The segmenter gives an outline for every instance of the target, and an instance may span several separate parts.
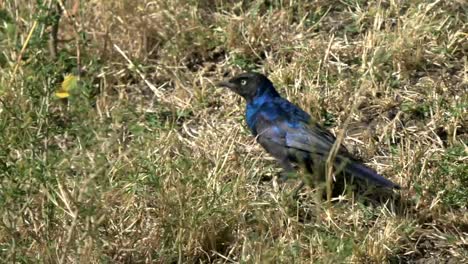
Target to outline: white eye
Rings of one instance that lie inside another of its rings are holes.
[[[248,83],[247,82],[246,80],[241,80],[241,85],[244,86]]]

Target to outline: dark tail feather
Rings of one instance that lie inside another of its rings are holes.
[[[356,161],[349,160],[345,166],[344,170],[349,173],[358,178],[363,180],[367,180],[377,185],[378,185],[389,188],[401,189],[401,187],[400,186],[385,178],[376,172],[372,169]]]

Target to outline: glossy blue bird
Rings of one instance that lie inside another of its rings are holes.
[[[248,127],[261,146],[276,159],[284,170],[281,174],[283,177],[295,172],[297,165],[304,166],[308,173],[312,174],[317,173],[324,175],[325,164],[336,138],[332,134],[320,126],[311,119],[310,115],[286,99],[281,97],[270,80],[265,76],[259,73],[243,73],[227,81],[219,82],[219,86],[226,87],[243,97],[247,101],[245,114]],[[341,145],[338,150],[333,164],[335,171],[343,171],[362,180],[370,182],[380,186],[399,189],[400,186],[385,178],[372,169],[359,162]],[[323,170],[321,173],[316,170]]]

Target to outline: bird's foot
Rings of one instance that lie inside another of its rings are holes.
[[[289,179],[293,179],[297,178],[297,174],[295,172],[291,171],[282,171],[278,173],[278,183],[284,183]]]

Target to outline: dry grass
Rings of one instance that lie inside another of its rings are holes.
[[[467,8],[462,1],[242,1],[216,0],[136,1],[63,1],[72,19],[63,14],[58,24],[57,56],[53,56],[50,44],[50,33],[54,24],[55,0],[44,0],[42,6],[33,1],[0,1],[0,235],[0,258],[7,262],[32,263],[137,263],[264,262],[305,263],[462,263],[468,261],[467,94]],[[276,173],[276,166],[249,134],[243,119],[243,102],[234,95],[214,87],[212,83],[245,70],[256,70],[268,74],[282,94],[298,104],[335,132],[346,128],[345,144],[371,166],[406,188],[391,199],[378,204],[350,194],[338,197],[331,205],[316,198],[315,190],[307,188],[296,201],[289,195],[294,179],[280,187],[267,179]],[[53,96],[66,73],[80,73],[80,85],[68,99],[58,99]],[[348,117],[349,127],[342,127]]]

